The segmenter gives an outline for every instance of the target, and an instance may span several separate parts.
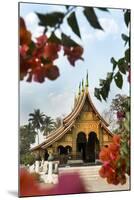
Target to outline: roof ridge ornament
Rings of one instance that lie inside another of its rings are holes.
[[[79,94],[78,92],[79,96],[81,93],[81,81],[79,84]]]
[[[90,86],[89,85],[88,78],[88,71],[87,69],[86,81],[86,87]]]
[[[86,86],[85,84],[86,88],[86,92],[88,95],[88,89],[89,85],[88,78],[88,71],[87,69],[86,81]]]
[[[77,95],[75,93],[74,102],[74,108],[76,106],[77,100]]]
[[[84,92],[84,80],[82,78],[82,92]]]

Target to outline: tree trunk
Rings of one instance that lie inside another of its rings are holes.
[[[37,143],[39,146],[39,133],[37,128]]]

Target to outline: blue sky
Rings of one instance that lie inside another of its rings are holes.
[[[81,12],[83,8],[77,8],[77,16],[79,25],[81,30],[82,40],[79,40],[79,38],[73,34],[71,30],[66,23],[63,24],[62,29],[65,33],[69,35],[75,40],[81,44],[84,48],[84,53],[83,55],[84,61],[77,61],[75,67],[72,67],[67,60],[63,55],[63,52],[60,53],[59,58],[55,63],[60,69],[60,76],[57,80],[53,81],[49,81],[47,78],[43,84],[35,83],[28,83],[24,81],[20,81],[20,124],[24,124],[27,123],[29,113],[38,108],[47,115],[54,118],[68,114],[71,110],[73,106],[73,102],[75,94],[78,93],[78,87],[79,83],[82,79],[86,77],[87,69],[89,74],[89,91],[92,99],[99,112],[102,113],[104,110],[109,108],[112,99],[117,93],[124,94],[129,94],[129,85],[127,81],[127,76],[125,79],[122,90],[117,88],[113,82],[112,85],[109,97],[107,102],[100,102],[93,96],[94,88],[99,86],[99,79],[105,79],[107,72],[110,72],[112,69],[112,65],[110,62],[111,57],[117,59],[122,57],[125,48],[124,43],[121,38],[121,33],[127,33],[127,31],[123,19],[123,15],[122,10],[118,9],[108,9],[111,11],[109,13],[100,11],[96,9],[97,16],[98,16],[101,24],[105,31],[103,32],[99,30],[95,29],[91,27],[83,16]],[[51,12],[56,10],[65,11],[64,6],[49,5],[41,4],[32,4],[20,3],[20,15],[25,18],[26,24],[28,29],[33,33],[33,37],[37,37],[43,32],[43,28],[38,26],[38,19],[34,12],[46,13]],[[57,30],[57,35],[61,34]]]

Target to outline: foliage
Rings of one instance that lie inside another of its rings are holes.
[[[66,6],[66,12],[53,12],[45,14],[40,13],[36,13],[39,19],[39,25],[44,27],[44,34],[37,38],[36,37],[36,41],[33,41],[31,33],[27,29],[24,19],[21,16],[20,21],[20,80],[25,80],[29,82],[33,81],[33,80],[40,83],[44,82],[46,78],[53,80],[57,79],[60,75],[59,69],[54,63],[58,57],[58,53],[62,50],[64,51],[64,56],[66,55],[69,62],[72,66],[75,66],[75,62],[80,59],[83,60],[82,56],[83,52],[83,47],[71,38],[68,34],[64,33],[61,29],[62,24],[66,21],[68,25],[77,36],[81,39],[80,29],[76,13],[78,8],[74,6]],[[95,12],[95,8],[83,7],[82,11],[83,15],[92,27],[103,30],[101,26],[98,18]],[[61,37],[60,38],[56,36],[55,32],[58,28],[61,33]],[[98,8],[99,10],[104,11],[108,11],[108,9],[102,8]]]
[[[117,115],[117,119],[119,124],[120,125],[117,133],[115,133],[119,135],[114,135],[113,138],[113,142],[106,148],[107,147],[102,148],[99,157],[103,164],[99,172],[101,176],[101,177],[106,178],[108,183],[117,184],[122,183],[120,184],[125,184],[126,182],[126,174],[130,175],[130,99],[129,97],[125,97],[125,98],[120,95],[119,94],[117,100],[115,99],[114,99],[112,107],[116,111]],[[116,101],[118,100],[118,104]]]
[[[21,126],[20,129],[20,140],[19,138],[20,143],[19,148],[20,146],[20,164],[29,165],[27,164],[31,165],[33,164],[35,160],[34,161],[34,156],[29,153],[30,145],[34,143],[35,141],[35,137],[37,133],[35,131],[31,124],[30,123],[27,125]]]
[[[96,15],[93,8],[87,7],[84,9],[84,14],[88,21],[91,26],[95,28],[103,30],[103,29],[100,24]]]
[[[20,164],[29,165],[33,165],[35,161],[35,158],[33,154],[32,156],[32,154],[28,152],[29,153],[22,154],[20,157]]]
[[[110,184],[114,184],[116,185],[120,183],[122,184],[126,183],[126,175],[125,177],[126,169],[126,164],[125,159],[122,158],[120,154],[120,144],[121,146],[120,140],[121,140],[120,136],[114,135],[113,139],[113,143],[112,143],[107,147],[103,147],[100,153],[100,159],[103,163],[103,165],[99,171],[100,176],[103,178],[107,178],[107,182]]]
[[[41,125],[42,126],[45,114],[40,112],[40,110],[39,109],[35,109],[34,112],[35,113],[31,113],[28,115],[32,118],[29,118],[29,122],[30,120],[34,128],[39,129],[40,129]]]
[[[111,109],[112,111],[116,111],[117,119],[119,125],[119,129],[117,130],[116,134],[119,134],[113,136],[113,142],[106,148],[102,148],[99,157],[103,164],[99,172],[101,177],[106,178],[108,183],[111,183],[116,185],[120,183],[125,185],[126,181],[126,174],[130,175],[130,97],[123,96],[119,95],[117,95],[115,99],[112,102]],[[105,80],[103,79],[100,80],[100,88],[95,88],[94,95],[101,101],[102,99],[106,101],[108,97],[112,81],[114,80],[117,87],[121,89],[123,85],[123,75],[129,74],[128,75],[128,82],[130,82],[130,36],[128,36],[124,34],[120,35],[125,42],[125,46],[128,45],[127,49],[125,51],[124,56],[117,61],[112,56],[111,61],[111,62],[113,66],[113,71],[107,73],[107,76]],[[127,27],[129,26],[130,22],[130,11],[125,9],[124,14],[124,20]]]
[[[57,117],[55,121],[55,129],[57,129],[61,126],[62,122],[62,118],[61,117]]]
[[[114,111],[119,112],[117,111],[124,112],[126,110],[125,105],[128,100],[128,97],[125,95],[123,95],[117,94],[115,99],[113,99],[110,107],[112,111]]]
[[[31,113],[28,115],[32,118],[29,118],[29,120],[32,124],[34,128],[35,129],[37,134],[38,134],[38,145],[39,143],[39,132],[41,129],[43,125],[44,121],[45,114],[40,112],[40,110],[39,109],[35,109],[34,112],[35,113]]]
[[[48,135],[51,131],[55,129],[55,123],[53,119],[51,117],[47,116],[46,116],[43,121],[42,129],[43,133],[43,135]]]
[[[102,99],[106,101],[108,97],[110,89],[111,84],[114,79],[116,86],[120,89],[122,89],[123,83],[123,76],[127,74],[128,74],[128,80],[130,83],[130,36],[128,35],[122,34],[121,37],[124,42],[125,42],[125,47],[126,45],[128,46],[124,53],[123,57],[117,60],[116,59],[112,57],[111,60],[112,66],[113,64],[113,68],[112,72],[108,72],[107,75],[106,79],[100,79],[100,86],[99,88],[95,88],[94,93],[98,100],[102,101]],[[124,20],[127,27],[129,26],[130,22],[130,10],[125,10],[124,13]]]
[[[19,147],[20,145],[20,155],[22,155],[28,152],[30,148],[30,144],[34,143],[35,141],[35,137],[36,133],[31,124],[26,125],[22,126],[20,128],[20,136],[19,140],[20,144]]]
[[[102,112],[102,116],[106,121],[109,125],[109,130],[110,128],[111,132],[115,132],[115,129],[116,131],[118,127],[117,120],[116,122],[115,117],[116,117],[114,111],[111,109],[106,109]]]
[[[113,98],[110,106],[110,109],[109,110],[105,109],[102,113],[102,115],[107,122],[108,122],[110,130],[115,133],[118,133],[119,125],[119,121],[120,123],[119,119],[123,120],[122,119],[122,117],[126,116],[125,115],[126,109],[126,106],[125,106],[128,101],[128,96],[126,95],[117,94],[114,99]],[[128,108],[127,106],[128,111],[130,106]]]

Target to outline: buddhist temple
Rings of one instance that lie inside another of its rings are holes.
[[[89,90],[88,77],[88,73],[87,73],[85,86],[83,80],[79,87],[79,92],[77,96],[75,96],[74,103],[74,107],[71,113],[63,119],[60,127],[56,130],[51,132],[42,143],[34,147],[30,151],[36,154],[40,154],[42,156],[47,153],[53,154],[54,159],[58,159],[62,163],[66,163],[70,160],[81,160],[84,162],[94,162],[98,157],[101,146],[107,146],[111,142],[113,134],[111,132],[108,128],[108,124],[99,113],[95,107],[91,99]]]

